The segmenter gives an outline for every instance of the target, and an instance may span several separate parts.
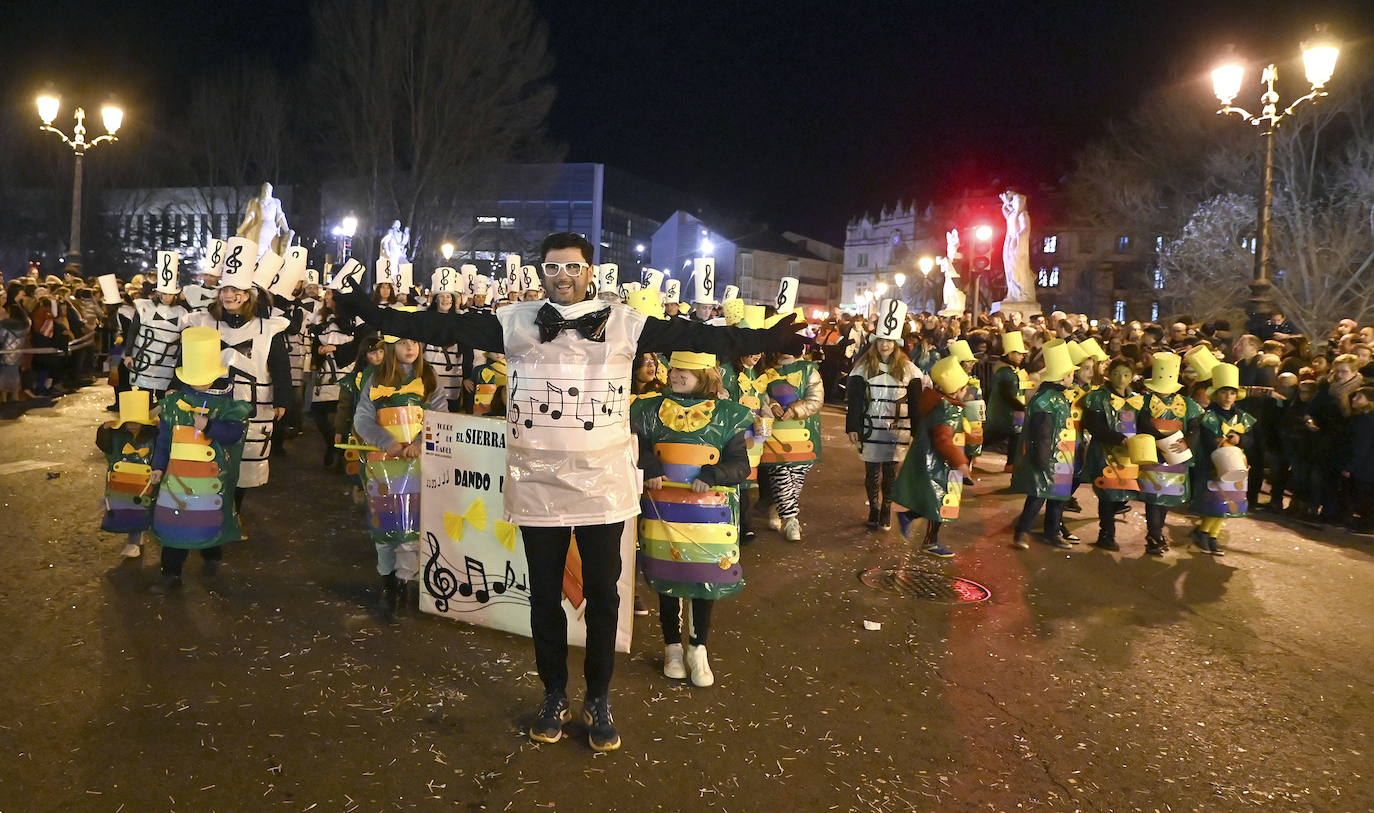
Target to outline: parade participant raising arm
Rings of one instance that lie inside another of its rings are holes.
[[[567,654],[566,616],[561,605],[563,572],[572,533],[575,529],[582,560],[587,623],[585,720],[591,747],[602,752],[620,746],[608,702],[619,601],[615,586],[621,570],[620,542],[624,521],[638,514],[640,488],[628,418],[631,367],[637,353],[687,350],[731,357],[764,350],[794,350],[799,343],[788,318],[769,330],[715,327],[682,320],[654,320],[624,305],[586,299],[595,251],[583,235],[560,233],[548,236],[541,247],[540,268],[548,301],[516,302],[492,312],[405,313],[376,306],[359,290],[340,298],[341,305],[386,333],[444,346],[459,342],[484,350],[505,353],[508,365],[507,448],[504,518],[520,526],[529,567],[532,629],[536,661],[546,695],[528,735],[538,742],[556,742],[571,714],[566,696]]]

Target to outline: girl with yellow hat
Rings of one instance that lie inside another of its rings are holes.
[[[748,480],[739,487],[740,505],[741,544],[749,544],[757,536],[751,527],[750,516],[753,501],[753,487],[759,483],[758,469],[762,459],[764,447],[773,425],[773,416],[764,408],[763,397],[767,383],[762,374],[761,366],[762,354],[750,354],[736,358],[732,363],[720,367],[724,389],[730,399],[749,409],[755,418],[746,432],[746,444],[751,468]],[[756,327],[762,325],[761,314],[763,308],[759,306],[759,319],[752,323],[748,315],[739,324],[744,327]]]
[[[750,470],[746,434],[754,419],[752,411],[737,402],[718,397],[723,385],[713,355],[678,351],[671,355],[668,388],[657,398],[636,400],[630,407],[630,424],[639,444],[638,462],[645,478],[639,525],[639,564],[651,588],[660,594],[660,616],[665,644],[664,676],[677,679],[689,677],[694,685],[704,687],[714,684],[706,649],[713,600],[733,596],[744,587],[739,560],[739,503],[734,487],[746,481]],[[686,611],[689,642],[684,652],[681,617],[685,600],[689,600]]]
[[[1019,446],[1011,481],[1012,490],[1027,494],[1011,543],[1018,549],[1028,549],[1031,523],[1044,507],[1043,540],[1052,547],[1066,549],[1072,544],[1065,539],[1062,521],[1065,506],[1076,486],[1074,464],[1079,432],[1070,419],[1072,404],[1067,393],[1077,371],[1065,343],[1044,346],[1045,365],[1042,383],[1027,406],[1025,427],[1020,434]]]
[[[937,361],[930,374],[934,386],[921,392],[915,413],[922,416],[912,433],[912,445],[903,462],[892,496],[893,501],[907,509],[897,514],[902,536],[914,541],[914,520],[925,519],[926,525],[921,545],[923,552],[941,558],[951,558],[953,553],[938,541],[941,525],[955,521],[959,517],[964,481],[972,478],[968,460],[964,453],[964,402],[968,377],[957,358],[950,356]]]
[[[1138,468],[1132,465],[1126,447],[1127,440],[1136,434],[1139,413],[1144,408],[1145,396],[1132,390],[1131,385],[1135,377],[1134,365],[1126,357],[1119,357],[1108,364],[1106,384],[1088,393],[1083,400],[1083,426],[1090,438],[1086,446],[1082,477],[1091,484],[1098,503],[1099,530],[1095,546],[1104,550],[1115,551],[1120,549],[1115,537],[1115,518],[1131,500],[1139,499],[1140,491],[1136,476]]]
[[[1197,445],[1187,440],[1194,436],[1202,411],[1196,402],[1180,393],[1182,386],[1179,380],[1181,357],[1173,353],[1157,351],[1152,355],[1152,377],[1144,382],[1145,398],[1138,420],[1138,432],[1152,436],[1157,440],[1181,432],[1184,439],[1175,440],[1175,453]],[[1146,553],[1157,557],[1170,550],[1164,531],[1169,509],[1184,505],[1189,498],[1189,473],[1192,461],[1171,464],[1161,457],[1157,462],[1141,463],[1139,467],[1139,484],[1146,517]]]
[[[1204,553],[1219,556],[1224,554],[1217,541],[1225,519],[1245,515],[1248,510],[1247,496],[1248,458],[1252,453],[1257,439],[1253,430],[1257,422],[1255,418],[1236,406],[1239,390],[1239,370],[1234,364],[1216,364],[1212,370],[1211,402],[1199,420],[1200,440],[1197,472],[1194,481],[1192,506],[1201,519],[1193,532],[1193,542]],[[1219,471],[1218,461],[1231,464],[1231,471]]]
[[[117,419],[105,422],[97,430],[96,445],[106,456],[108,465],[101,531],[127,534],[127,541],[121,553],[126,559],[141,556],[143,533],[151,528],[153,507],[156,496],[155,484],[150,482],[152,453],[157,434],[157,420],[150,415],[150,394],[148,390],[133,389],[118,394],[119,412]]]
[[[1006,472],[1012,470],[1017,452],[1019,432],[1024,423],[1026,406],[1025,393],[1029,388],[1029,379],[1022,366],[1026,357],[1026,349],[1023,335],[1018,329],[1002,334],[1002,357],[994,363],[987,396],[987,416],[984,425],[985,437],[988,444],[1005,442],[1007,450]]]
[[[819,414],[824,398],[823,384],[817,365],[812,361],[789,354],[767,356],[764,362],[766,383],[764,406],[774,418],[772,430],[764,445],[760,465],[774,503],[770,511],[770,527],[782,530],[786,541],[801,542],[800,499],[807,475],[821,454],[821,431]]]

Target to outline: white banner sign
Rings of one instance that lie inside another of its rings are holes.
[[[504,521],[502,489],[506,472],[505,419],[426,411],[421,469],[424,482],[421,500],[422,611],[530,637],[528,567],[519,528]],[[633,620],[632,609],[635,551],[635,523],[628,520],[621,542],[622,569],[617,585],[620,601],[615,650],[629,653]],[[570,548],[563,578],[563,607],[568,618],[568,643],[575,646],[586,646],[585,599],[582,590],[581,561],[574,543]]]

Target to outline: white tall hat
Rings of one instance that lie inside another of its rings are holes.
[[[661,291],[662,284],[665,276],[663,272],[652,268],[647,268],[644,273],[644,288],[651,289],[655,291]]]
[[[876,339],[889,339],[900,343],[903,339],[903,332],[906,320],[907,308],[905,303],[897,299],[882,299],[879,304],[876,317],[874,334]]]
[[[267,289],[278,281],[285,261],[283,257],[268,249],[258,260],[252,279],[253,283],[260,288]]]
[[[527,265],[519,268],[519,276],[518,285],[514,290],[528,291],[529,290],[542,290],[542,283],[541,283],[538,270],[532,265]]]
[[[489,278],[485,276],[477,274],[475,266],[473,266],[473,274],[469,281],[469,293],[474,296],[482,296],[487,293],[490,282]]]
[[[596,272],[595,277],[598,283],[598,290],[603,291],[611,291],[619,289],[619,271],[618,264],[612,263],[605,263],[596,267]]]
[[[462,264],[459,269],[460,279],[460,292],[465,294],[472,295],[474,288],[474,279],[478,276],[476,266],[472,264]]]
[[[296,286],[307,277],[306,265],[308,258],[308,249],[303,246],[293,246],[288,248],[278,279],[274,282],[268,282],[268,290],[275,294],[283,296],[289,296],[293,294]]]
[[[399,270],[394,267],[390,258],[383,255],[377,259],[374,268],[374,284],[379,284],[383,282],[389,282],[395,285],[395,279]]]
[[[716,286],[716,264],[714,258],[710,257],[693,258],[693,267],[694,293],[692,303],[716,304],[715,296]]]
[[[119,304],[122,300],[119,289],[119,284],[115,274],[105,274],[97,277],[97,281],[101,289],[104,304],[110,305]]]
[[[794,277],[782,277],[780,281],[779,290],[775,300],[776,311],[780,314],[787,313],[795,310],[798,290],[798,279]]]
[[[681,281],[676,279],[669,279],[665,281],[663,299],[663,304],[673,304],[680,303]]]
[[[457,294],[462,292],[460,285],[462,278],[458,270],[450,266],[440,266],[435,269],[431,278],[431,290],[436,293],[448,293]]]
[[[218,238],[210,240],[207,249],[203,273],[213,274],[217,276],[222,273],[224,265],[226,241]]]
[[[414,285],[414,273],[413,264],[409,262],[399,264],[397,277],[398,281],[398,287],[400,292],[409,292]]]
[[[508,288],[517,284],[522,268],[522,257],[518,254],[507,254],[505,257],[505,274],[504,279]]]
[[[235,236],[228,239],[224,251],[224,259],[218,285],[219,288],[229,287],[241,290],[250,290],[253,285],[258,254],[256,242],[247,238]]]
[[[159,250],[157,254],[156,291],[161,294],[177,294],[180,288],[179,283],[179,253],[174,251],[167,251]]]
[[[724,302],[739,298],[739,287],[735,285],[727,285],[723,291],[722,302]]]
[[[329,288],[337,290],[359,286],[365,271],[364,266],[355,259],[349,258],[329,282]]]

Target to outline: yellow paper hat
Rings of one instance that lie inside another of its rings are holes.
[[[626,302],[637,311],[651,318],[664,319],[665,313],[659,291],[654,288],[642,288],[628,293]]]
[[[1182,386],[1179,380],[1179,373],[1181,365],[1181,357],[1176,354],[1167,352],[1156,352],[1153,356],[1152,378],[1143,383],[1147,388],[1159,394],[1172,394],[1178,391]]]
[[[668,367],[686,370],[698,370],[715,369],[717,365],[715,355],[707,353],[698,353],[683,351],[677,351],[671,354]]]
[[[1074,372],[1077,366],[1073,363],[1067,342],[1061,339],[1056,339],[1044,345],[1043,354],[1045,365],[1042,375],[1042,381],[1058,381]]]
[[[1204,345],[1199,345],[1190,350],[1184,357],[1190,368],[1195,374],[1197,381],[1206,381],[1213,378],[1215,369],[1219,364],[1211,349]]]
[[[387,334],[383,334],[381,337],[383,342],[389,344],[393,344],[399,341],[403,337]],[[412,313],[417,312],[418,308],[406,305],[408,306],[395,306],[391,309],[399,311]]]
[[[1132,463],[1137,464],[1153,464],[1158,462],[1158,456],[1155,438],[1148,434],[1137,434],[1127,439],[1127,451]]]
[[[228,368],[223,364],[221,356],[221,338],[219,332],[213,327],[203,326],[186,328],[182,333],[181,339],[182,353],[182,365],[176,368],[176,375],[183,382],[192,386],[205,386],[228,374]]]
[[[737,325],[743,320],[745,313],[745,302],[737,297],[726,299],[723,304],[723,313],[726,325],[731,326]]]
[[[1066,342],[1069,353],[1071,362],[1076,366],[1080,365],[1086,360],[1090,357],[1076,341],[1070,340]]]
[[[976,358],[972,351],[970,346],[965,339],[960,339],[953,342],[950,346],[950,355],[962,362],[976,361]]]
[[[1004,355],[1008,353],[1015,352],[1026,353],[1026,348],[1024,342],[1024,338],[1021,332],[1018,330],[1002,334],[1002,351]]]
[[[1207,391],[1210,398],[1218,389],[1227,388],[1239,389],[1240,385],[1239,378],[1239,371],[1237,366],[1229,363],[1217,363],[1212,369],[1211,380],[1212,384]]]
[[[952,395],[964,387],[969,380],[969,376],[963,369],[958,359],[952,355],[939,360],[933,367],[930,374],[932,381],[939,390],[947,395]]]
[[[119,413],[117,423],[121,425],[127,423],[137,423],[147,425],[152,425],[156,423],[150,416],[150,400],[151,394],[148,390],[133,389],[119,393],[118,402]]]
[[[1088,356],[1097,361],[1103,361],[1108,360],[1109,356],[1101,347],[1095,338],[1089,337],[1078,343],[1079,348]]]
[[[766,311],[766,307],[762,305],[745,305],[739,326],[745,328],[756,329],[760,329],[764,327]]]

